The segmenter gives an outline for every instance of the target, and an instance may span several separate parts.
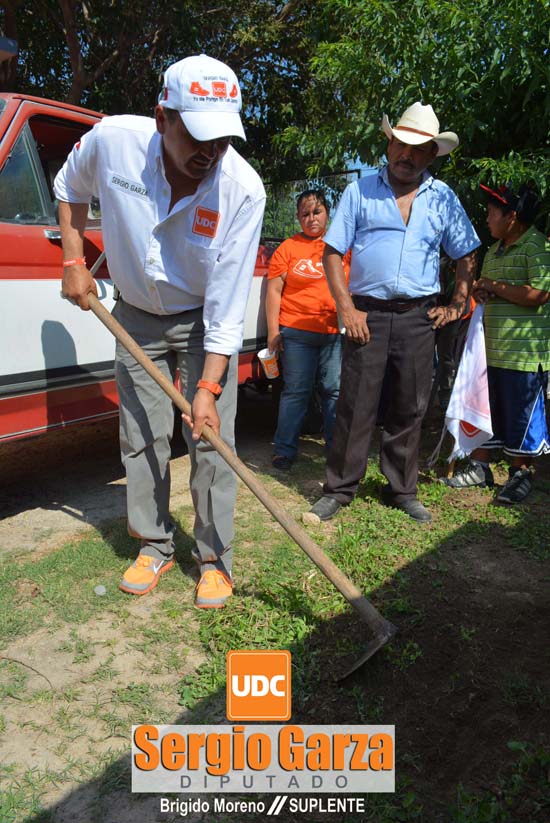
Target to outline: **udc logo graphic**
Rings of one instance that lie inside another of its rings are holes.
[[[194,223],[192,229],[193,233],[211,238],[215,237],[220,216],[218,212],[202,207],[198,206],[195,211]]]
[[[291,715],[291,655],[289,651],[231,651],[227,653],[227,677],[226,710],[228,721],[287,721]]]

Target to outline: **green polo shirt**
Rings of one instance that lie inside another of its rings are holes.
[[[488,365],[521,371],[537,371],[540,363],[545,371],[550,370],[550,301],[539,307],[522,307],[495,296],[486,305],[484,318],[487,361]],[[528,285],[541,290],[550,291],[550,244],[542,233],[532,226],[512,245],[501,248],[501,243],[497,242],[488,251],[484,259],[481,276],[515,285]]]

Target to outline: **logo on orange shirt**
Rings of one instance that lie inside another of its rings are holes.
[[[316,279],[321,279],[324,275],[322,263],[318,263],[316,267],[310,259],[300,259],[294,267],[293,272],[298,275],[305,277]]]
[[[219,212],[214,211],[203,207],[198,206],[195,211],[194,223],[192,230],[193,233],[207,237],[214,238],[216,234],[217,227],[220,216]]]
[[[227,658],[226,714],[229,721],[287,721],[291,715],[291,655],[288,650],[280,651],[228,651]]]
[[[210,94],[209,90],[204,89],[198,81],[191,82],[190,91],[191,93],[200,96],[207,96]]]
[[[221,97],[225,98],[227,95],[227,86],[226,82],[222,81],[212,81],[212,92],[214,97]]]

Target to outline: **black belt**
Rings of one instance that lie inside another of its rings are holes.
[[[358,295],[353,295],[352,299],[356,308],[362,311],[376,311],[400,313],[405,313],[419,306],[430,303],[436,306],[438,294],[433,294],[416,298],[384,300],[368,296]]]

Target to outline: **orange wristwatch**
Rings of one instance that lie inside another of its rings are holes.
[[[221,384],[200,379],[197,384],[197,388],[203,388],[209,390],[214,396],[218,397],[222,393],[222,389]]]

